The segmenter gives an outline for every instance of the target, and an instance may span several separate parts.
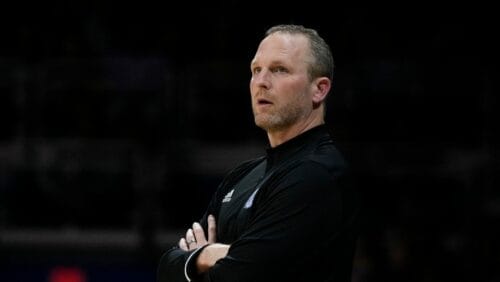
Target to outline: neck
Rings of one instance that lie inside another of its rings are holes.
[[[307,120],[293,124],[287,128],[267,131],[268,139],[271,147],[273,148],[301,134],[310,129],[319,125],[324,124],[324,120],[318,117],[311,120]]]

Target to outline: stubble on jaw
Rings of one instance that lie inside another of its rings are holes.
[[[253,107],[254,121],[257,126],[266,131],[271,132],[283,130],[289,127],[294,124],[304,116],[303,108],[299,105],[294,103],[287,106],[283,108],[273,109],[267,109],[266,112],[259,112]],[[275,105],[270,106],[274,107]]]

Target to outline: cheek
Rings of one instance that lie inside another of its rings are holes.
[[[307,95],[309,89],[305,88],[303,83],[295,83],[291,84],[283,85],[279,92],[283,94],[283,98],[290,100],[293,100],[297,102],[307,99]]]
[[[258,88],[257,87],[255,83],[251,80],[249,84],[249,89],[252,96],[255,94],[253,93],[256,93]]]

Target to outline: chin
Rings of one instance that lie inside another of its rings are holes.
[[[272,127],[269,122],[261,120],[262,119],[255,119],[255,122],[256,126],[262,129],[267,131],[268,129]]]

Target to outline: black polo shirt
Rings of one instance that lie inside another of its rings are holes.
[[[158,281],[215,281],[220,282],[261,281],[350,281],[356,240],[359,224],[359,199],[354,187],[350,183],[349,170],[343,157],[337,149],[325,125],[319,125],[274,148],[268,148],[265,156],[245,162],[228,173],[213,196],[200,222],[205,230],[207,229],[207,216],[212,213],[217,219],[217,242],[231,245],[227,256],[221,259],[206,273],[200,276],[196,275],[194,263],[199,250],[186,252],[175,246],[168,250],[161,258],[158,269]]]

